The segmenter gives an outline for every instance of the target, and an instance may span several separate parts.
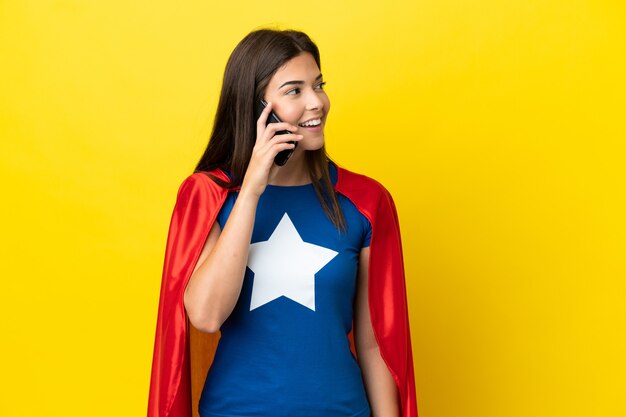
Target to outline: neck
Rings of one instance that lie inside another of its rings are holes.
[[[311,183],[312,180],[309,174],[308,167],[306,163],[304,151],[296,149],[293,154],[284,166],[276,168],[270,175],[268,184],[282,186],[290,186],[305,185]]]

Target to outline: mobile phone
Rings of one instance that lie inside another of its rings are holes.
[[[295,150],[295,146],[294,149],[289,149],[281,151],[277,154],[274,160],[274,163],[279,166],[284,166]],[[255,123],[259,118],[261,114],[267,105],[267,103],[265,100],[261,99],[257,104],[255,115]],[[273,111],[268,115],[267,122],[267,126],[270,123],[278,123],[282,121],[277,116]],[[293,133],[287,130],[277,131],[276,135],[283,134],[289,134]],[[294,144],[297,148],[297,143],[294,141],[290,141],[287,143]]]

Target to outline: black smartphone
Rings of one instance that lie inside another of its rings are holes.
[[[274,163],[279,166],[284,166],[295,150],[295,146],[294,149],[283,150],[277,154],[274,160]],[[262,99],[258,102],[255,114],[255,124],[259,118],[261,114],[267,105],[267,102]],[[277,123],[282,122],[273,111],[268,115],[267,124],[272,123]],[[282,130],[277,132],[276,134],[291,134],[292,132],[286,130]],[[294,141],[290,141],[287,143],[294,144],[297,148],[297,143]]]

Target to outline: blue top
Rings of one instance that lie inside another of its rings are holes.
[[[347,335],[351,331],[359,255],[361,248],[369,246],[371,227],[368,221],[346,197],[337,195],[347,223],[347,232],[340,233],[323,211],[312,184],[298,186],[267,186],[258,203],[247,267],[240,296],[234,310],[221,327],[221,336],[214,361],[209,371],[199,404],[201,417],[295,416],[300,417],[370,417],[370,410],[359,366],[351,352]],[[239,193],[230,193],[216,220],[223,229]],[[336,182],[336,167],[330,163],[331,179]]]

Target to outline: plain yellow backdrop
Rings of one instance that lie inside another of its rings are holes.
[[[626,416],[626,302],[626,157],[625,136],[626,12],[623,2],[613,1],[339,1],[277,2],[5,0],[0,3],[0,174],[2,178],[0,292],[0,416],[145,416],[159,288],[167,229],[178,186],[193,169],[207,142],[226,60],[237,42],[256,26],[295,28],[308,32],[322,50],[322,67],[332,105],[326,135],[329,151],[340,165],[376,178],[392,192],[398,206],[404,245],[420,417]]]

